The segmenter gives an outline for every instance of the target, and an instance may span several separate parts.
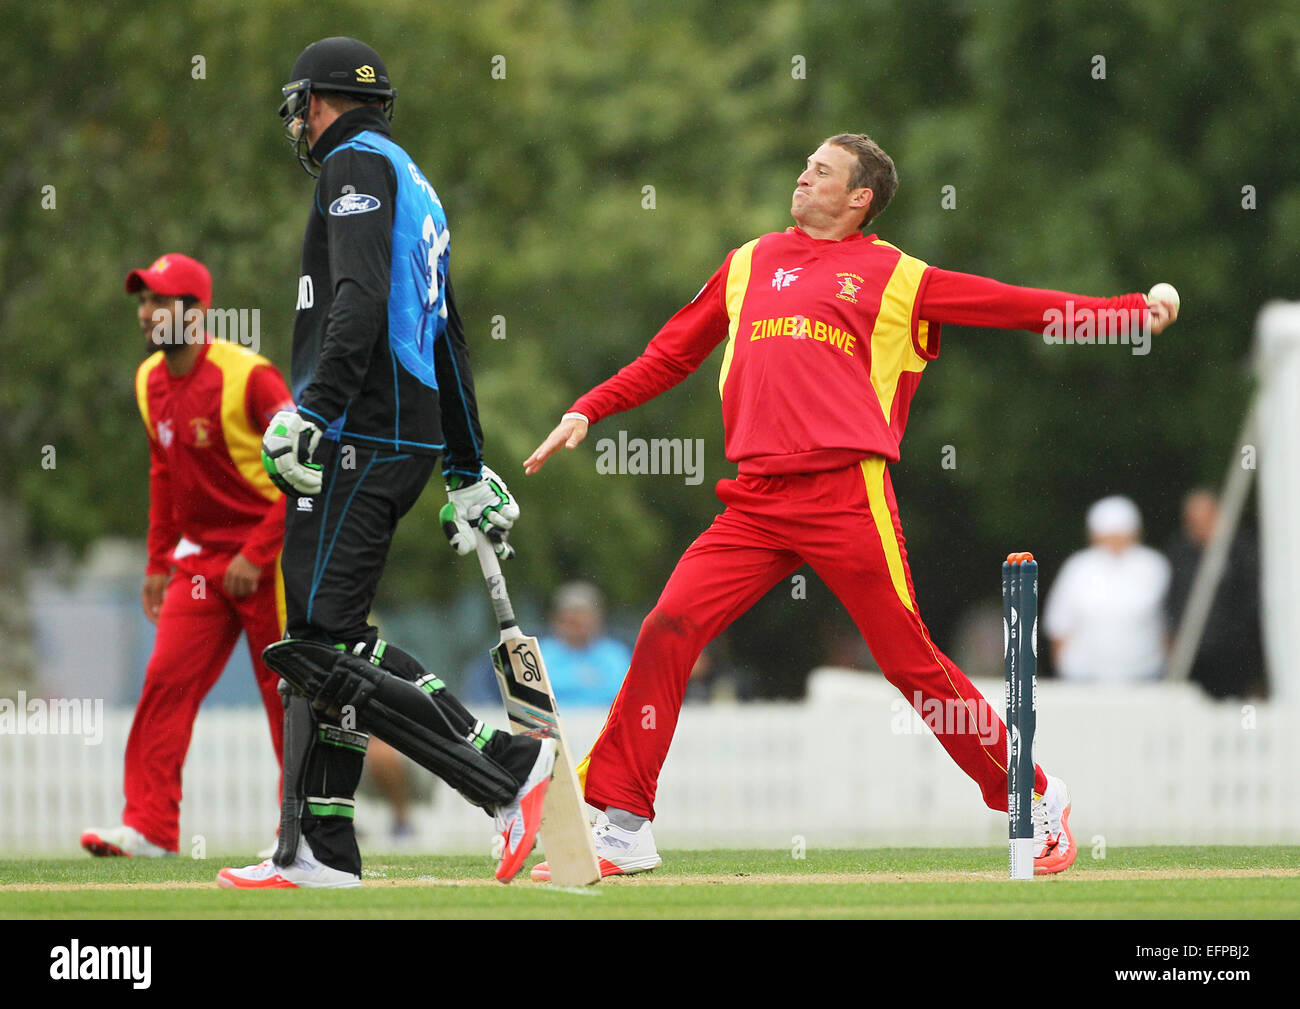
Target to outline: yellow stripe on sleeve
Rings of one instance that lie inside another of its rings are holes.
[[[754,239],[737,249],[732,258],[727,275],[725,295],[726,307],[729,318],[728,338],[721,367],[718,388],[721,397],[732,362],[742,307],[749,283],[751,271],[752,256],[759,239]]]
[[[153,353],[142,363],[137,370],[135,382],[135,388],[138,406],[141,416],[150,438],[156,439],[156,432],[149,413],[148,394],[147,390],[149,377],[152,372],[163,360],[163,354],[161,350]]]
[[[926,361],[917,355],[912,343],[911,323],[915,298],[927,264],[903,253],[888,243],[879,240],[873,243],[899,251],[899,259],[882,295],[879,313],[871,336],[871,360],[870,379],[879,400],[886,423],[890,423],[892,407],[901,374],[905,371],[919,372],[925,369]],[[922,340],[928,340],[928,325],[922,332]]]
[[[245,480],[269,501],[275,501],[281,494],[273,485],[261,461],[262,431],[253,429],[249,422],[246,405],[247,384],[252,371],[259,366],[271,364],[268,360],[239,345],[218,341],[211,345],[207,359],[221,369],[223,378],[221,400],[221,422],[226,446],[231,460]]]

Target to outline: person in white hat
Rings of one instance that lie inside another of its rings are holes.
[[[1131,499],[1116,495],[1097,500],[1087,512],[1087,526],[1091,545],[1067,559],[1046,598],[1042,624],[1052,643],[1053,660],[1058,674],[1067,680],[1127,682],[1158,679],[1165,663],[1167,638],[1162,605],[1170,582],[1170,565],[1161,553],[1140,543],[1142,527],[1140,511]]]

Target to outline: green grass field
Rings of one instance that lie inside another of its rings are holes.
[[[1217,847],[1112,848],[1102,861],[1083,851],[1074,867],[1060,876],[1013,883],[1005,878],[1005,852],[993,849],[911,848],[809,851],[802,860],[783,850],[669,851],[660,870],[575,891],[521,881],[507,887],[494,882],[489,858],[445,856],[375,856],[366,861],[364,887],[355,890],[238,892],[218,889],[214,881],[218,868],[248,859],[13,859],[0,861],[0,918],[98,919],[405,918],[838,918],[963,919],[1002,918],[1199,919],[1300,918],[1300,847]]]

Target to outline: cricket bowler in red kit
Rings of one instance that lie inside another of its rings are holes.
[[[124,782],[126,802],[121,826],[83,832],[81,845],[94,855],[148,856],[178,852],[181,773],[199,706],[222,672],[242,630],[247,636],[256,680],[268,718],[271,744],[280,759],[284,710],[277,691],[279,679],[261,660],[261,650],[282,637],[284,608],[279,559],[283,537],[285,498],[272,484],[260,461],[262,431],[274,413],[292,405],[291,393],[272,362],[237,344],[212,340],[200,316],[211,304],[211,279],[204,264],[184,255],[168,254],[126,277],[126,292],[139,294],[138,319],[148,347],[160,347],[139,366],[135,382],[138,404],[148,435],[151,456],[148,555],[142,599],[146,614],[158,629],[126,748]]]
[[[861,228],[885,208],[898,186],[893,161],[867,136],[842,133],[823,142],[799,177],[790,210],[797,226],[762,236],[733,251],[690,303],[669,320],[637,359],[577,401],[524,466],[533,473],[560,447],[575,448],[592,424],[646,402],[686,378],[725,340],[719,383],[727,458],[738,465],[738,477],[719,481],[716,492],[726,508],[685,552],[639,634],[628,674],[601,734],[582,767],[586,800],[603,811],[594,829],[605,875],[645,871],[661,864],[650,830],[659,773],[669,748],[692,665],[704,647],[770,589],[807,562],[846,607],[885,676],[920,710],[967,710],[963,725],[938,725],[935,736],[995,810],[1007,811],[1006,729],[1000,717],[959,668],[933,643],[918,611],[888,465],[897,461],[912,399],[925,366],[939,355],[942,324],[1043,331],[1062,317],[1089,320],[1094,338],[1124,340],[1163,330],[1176,310],[1138,294],[1102,299],[1021,287],[929,266]],[[1073,863],[1076,851],[1069,829],[1070,800],[1064,782],[1035,768],[1035,872],[1059,872]],[[642,725],[647,707],[657,714],[652,728]],[[549,878],[543,863],[533,878]]]

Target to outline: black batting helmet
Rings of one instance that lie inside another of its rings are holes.
[[[311,44],[300,54],[293,67],[290,82],[282,88],[283,101],[279,108],[286,134],[304,168],[313,176],[317,174],[307,152],[306,120],[311,93],[339,93],[359,98],[383,98],[383,111],[391,119],[396,95],[381,57],[373,48],[358,40],[346,37],[330,37]]]

